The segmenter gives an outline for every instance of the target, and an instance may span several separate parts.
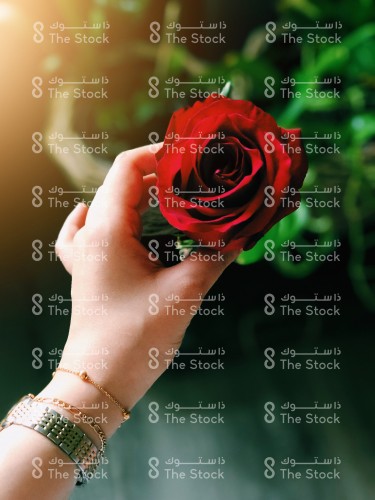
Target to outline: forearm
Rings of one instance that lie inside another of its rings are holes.
[[[20,425],[11,425],[0,432],[0,496],[1,500],[46,499],[54,498],[61,499],[68,498],[75,486],[78,475],[78,468],[68,456],[46,437],[34,430]],[[81,409],[94,422],[99,424],[107,438],[113,434],[122,422],[122,415],[118,408],[106,400],[105,396],[90,384],[84,383],[78,376],[57,372],[51,382],[36,396],[42,398],[57,398]],[[86,423],[80,421],[66,410],[58,406],[50,405],[53,409],[80,427],[99,449],[101,442],[94,430]]]
[[[0,432],[0,496],[1,500],[68,498],[75,486],[78,475],[78,468],[69,457],[46,437],[31,429],[18,425],[12,425]],[[133,329],[132,335],[117,335],[117,344],[108,349],[93,342],[88,345],[80,342],[79,337],[72,332],[59,365],[78,372],[86,371],[93,380],[116,397],[125,409],[131,409],[164,370],[162,366],[157,370],[151,370],[148,364],[149,357],[148,352],[153,343],[151,339],[140,341],[141,334]],[[123,421],[121,410],[99,390],[92,384],[84,381],[78,375],[57,370],[48,385],[36,395],[37,400],[47,401],[52,408],[78,426],[99,449],[101,445],[100,439],[92,427],[62,407],[51,404],[51,400],[56,399],[61,403],[65,402],[87,415],[92,423],[99,424],[107,439],[115,433]],[[117,359],[117,351],[122,353],[121,358]]]

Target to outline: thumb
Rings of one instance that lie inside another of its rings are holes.
[[[199,251],[189,255],[183,262],[173,267],[168,269],[177,288],[181,282],[183,287],[188,282],[193,289],[198,293],[206,294],[223,272],[238,256],[241,250],[234,250],[226,253],[220,252],[215,252]]]

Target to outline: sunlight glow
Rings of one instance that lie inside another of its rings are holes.
[[[6,2],[0,2],[0,23],[2,22],[6,22],[13,18],[15,15],[16,11],[15,7],[10,4]]]

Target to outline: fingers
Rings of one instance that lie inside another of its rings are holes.
[[[122,227],[134,236],[138,233],[137,229],[139,222],[139,208],[142,204],[142,199],[144,195],[144,186],[143,177],[155,174],[157,162],[155,158],[154,149],[149,146],[145,146],[139,148],[124,152],[119,155],[108,173],[102,186],[92,202],[87,219],[87,224],[98,224],[109,225],[113,227]]]
[[[129,206],[136,207],[139,203],[142,192],[139,188],[140,187],[140,181],[145,176],[156,173],[157,162],[154,154],[149,146],[145,146],[121,153],[116,159],[103,184],[103,189],[106,193],[111,195],[114,203],[125,203]]]
[[[61,229],[56,242],[55,248],[55,252],[62,262],[66,270],[70,273],[72,272],[73,262],[73,239],[76,234],[85,224],[88,208],[85,204],[79,202],[67,217]]]

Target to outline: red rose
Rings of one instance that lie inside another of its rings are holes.
[[[300,198],[298,190],[302,185],[307,171],[307,160],[300,138],[300,129],[288,130],[280,128],[272,117],[250,102],[214,95],[202,102],[196,102],[192,107],[175,112],[170,121],[162,149],[157,154],[158,165],[157,169],[160,210],[169,223],[196,241],[200,240],[203,244],[214,243],[218,249],[224,242],[226,250],[249,249],[278,221],[296,209]]]

